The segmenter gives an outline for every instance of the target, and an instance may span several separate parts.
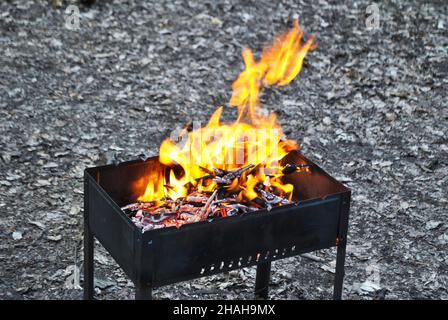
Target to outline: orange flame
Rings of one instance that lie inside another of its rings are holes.
[[[243,58],[246,68],[232,85],[233,93],[230,101],[230,105],[239,107],[239,117],[248,112],[250,117],[254,120],[255,110],[259,103],[259,95],[262,85],[268,86],[273,85],[277,85],[281,86],[289,84],[295,78],[302,68],[304,58],[308,51],[312,48],[314,37],[312,36],[307,40],[305,44],[301,45],[301,40],[303,34],[296,19],[293,27],[289,32],[278,35],[271,46],[265,48],[260,59],[255,62],[251,49],[247,48],[243,50]]]
[[[203,192],[212,192],[216,187],[216,183],[200,179],[206,175],[206,171],[216,168],[230,170],[252,164],[257,166],[248,174],[243,174],[239,180],[232,183],[228,188],[233,190],[240,188],[239,198],[244,197],[250,200],[257,196],[254,189],[259,182],[264,183],[267,174],[271,174],[270,184],[289,196],[292,196],[293,186],[281,183],[281,168],[278,163],[286,154],[299,147],[295,141],[282,139],[283,134],[274,113],[266,115],[259,114],[259,95],[263,86],[277,85],[282,86],[291,82],[301,70],[304,58],[308,51],[312,49],[314,37],[310,37],[304,44],[300,43],[303,34],[296,19],[292,29],[276,37],[271,45],[264,49],[260,58],[255,60],[251,50],[247,48],[243,50],[243,59],[246,66],[232,85],[233,92],[229,104],[238,108],[238,117],[234,123],[221,123],[220,119],[223,108],[219,108],[214,112],[206,126],[189,132],[181,145],[167,138],[160,146],[160,162],[170,167],[180,166],[184,172],[180,177],[171,172],[168,180],[161,176],[151,176],[144,193],[138,200],[145,201],[158,200],[164,197],[175,199],[186,196],[192,186]]]

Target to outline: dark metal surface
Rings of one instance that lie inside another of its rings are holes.
[[[84,184],[84,281],[83,285],[84,293],[84,299],[89,300],[93,299],[94,289],[94,279],[93,275],[94,271],[94,241],[93,234],[91,233],[88,220],[89,220],[89,181],[86,173]]]
[[[255,292],[254,290],[255,296],[256,298],[267,299],[268,299],[269,286],[271,267],[271,262],[263,262],[265,263],[260,263],[257,267],[255,286]]]
[[[311,200],[299,206],[291,205],[276,208],[270,211],[263,210],[231,218],[217,219],[211,222],[201,222],[183,226],[179,229],[173,228],[166,228],[144,233],[142,237],[143,258],[149,252],[153,252],[144,263],[153,267],[141,269],[141,275],[145,281],[152,282],[154,286],[161,286],[176,282],[213,274],[275,260],[302,253],[335,246],[339,220],[338,213],[340,205],[338,196],[330,196],[323,200]]]
[[[337,245],[338,251],[334,292],[334,298],[341,298],[350,195],[350,191],[302,155],[295,152],[287,156],[285,162],[297,164],[310,164],[312,168],[311,173],[297,173],[289,175],[289,182],[295,185],[295,204],[275,208],[270,211],[264,210],[246,214],[185,225],[180,228],[172,227],[149,231],[142,233],[121,210],[120,206],[134,201],[145,187],[149,176],[161,168],[157,158],[87,169],[85,176],[85,213],[86,217],[85,230],[85,298],[91,298],[93,293],[93,235],[98,239],[136,285],[136,299],[151,299],[151,288],[258,264],[256,292],[259,296],[266,297],[269,279],[270,261]]]
[[[338,236],[336,244],[338,248],[337,249],[337,254],[335,275],[333,297],[334,300],[341,300],[342,296],[343,286],[343,280],[345,273],[344,267],[345,263],[346,246],[347,242],[348,223],[350,203],[350,198],[351,194],[348,192],[341,195],[341,204],[338,233]]]

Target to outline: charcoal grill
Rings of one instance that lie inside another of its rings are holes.
[[[164,170],[157,157],[86,169],[84,179],[84,298],[93,300],[94,288],[94,241],[96,237],[134,283],[136,299],[151,299],[153,288],[236,269],[256,265],[255,296],[267,299],[271,265],[272,261],[325,248],[337,246],[337,254],[333,298],[341,300],[344,272],[344,266],[351,191],[344,186],[300,153],[293,151],[284,158],[283,163],[310,165],[310,172],[299,172],[288,175],[284,181],[294,185],[294,199],[297,203],[274,208],[270,211],[265,210],[239,215],[184,225],[180,228],[172,227],[148,231],[143,234],[123,212],[119,207],[135,201],[147,184],[140,181],[153,170]]]

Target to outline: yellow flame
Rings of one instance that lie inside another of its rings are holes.
[[[140,186],[146,178],[149,179],[147,184],[145,190],[144,194],[139,197],[138,200],[146,201],[155,200],[161,199],[164,195],[164,186],[163,188],[164,181],[163,172],[158,170],[151,170],[148,177],[142,177],[136,184],[136,188]]]
[[[301,41],[303,33],[298,24],[298,20],[295,20],[293,28],[288,32],[278,35],[270,46],[266,47],[263,51],[261,57],[258,61],[254,60],[252,52],[249,48],[243,49],[243,58],[246,68],[232,85],[233,93],[230,101],[230,105],[239,107],[239,115],[238,119],[248,113],[250,118],[254,121],[255,115],[255,110],[259,103],[259,95],[262,85],[268,86],[273,85],[283,86],[288,84],[295,78],[302,68],[304,58],[308,51],[312,49],[314,38],[312,35],[302,46]]]
[[[145,193],[138,199],[142,201],[156,200],[167,196],[173,199],[186,196],[189,189],[186,185],[193,186],[200,191],[212,191],[216,186],[215,182],[205,181],[200,178],[208,174],[203,170],[212,170],[216,168],[229,170],[253,164],[259,168],[257,173],[242,176],[237,182],[233,182],[228,188],[233,190],[239,187],[243,190],[238,197],[243,196],[250,200],[256,197],[255,186],[260,182],[264,182],[265,176],[261,169],[271,169],[275,174],[270,183],[287,194],[292,195],[292,185],[283,185],[278,177],[282,176],[278,162],[290,151],[298,148],[297,142],[290,140],[282,140],[283,134],[274,113],[266,115],[257,113],[259,105],[259,95],[263,86],[277,85],[282,86],[291,82],[301,70],[304,57],[313,46],[313,37],[309,38],[303,45],[301,42],[303,34],[296,19],[292,29],[276,37],[271,45],[263,50],[260,58],[256,61],[250,49],[244,49],[242,54],[245,65],[245,69],[239,75],[232,85],[233,92],[229,104],[238,108],[237,120],[232,123],[221,123],[220,119],[223,109],[219,108],[214,112],[206,126],[188,133],[185,143],[180,145],[167,138],[160,146],[160,162],[170,167],[181,166],[184,174],[179,178],[172,171],[167,182],[162,174],[154,174],[150,177]]]

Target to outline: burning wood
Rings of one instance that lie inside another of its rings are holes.
[[[254,199],[239,199],[240,189],[229,189],[229,186],[239,179],[243,173],[255,167],[253,164],[229,171],[215,168],[213,171],[205,171],[210,173],[207,179],[211,179],[217,183],[216,189],[212,192],[199,192],[196,190],[191,191],[187,196],[174,200],[170,198],[164,198],[158,201],[137,202],[125,206],[121,208],[143,232],[150,230],[173,226],[179,227],[184,224],[202,221],[218,217],[227,217],[250,212],[265,208],[269,210],[273,207],[293,203],[283,196],[275,194],[273,186],[269,183],[265,184],[259,184],[254,189],[257,195]]]
[[[228,172],[228,171],[223,170],[219,169],[215,169],[215,178],[213,179],[216,183],[221,184],[227,185],[231,184],[233,180],[240,177],[242,173],[254,167],[254,166],[255,165],[251,164],[242,168],[236,169]]]

